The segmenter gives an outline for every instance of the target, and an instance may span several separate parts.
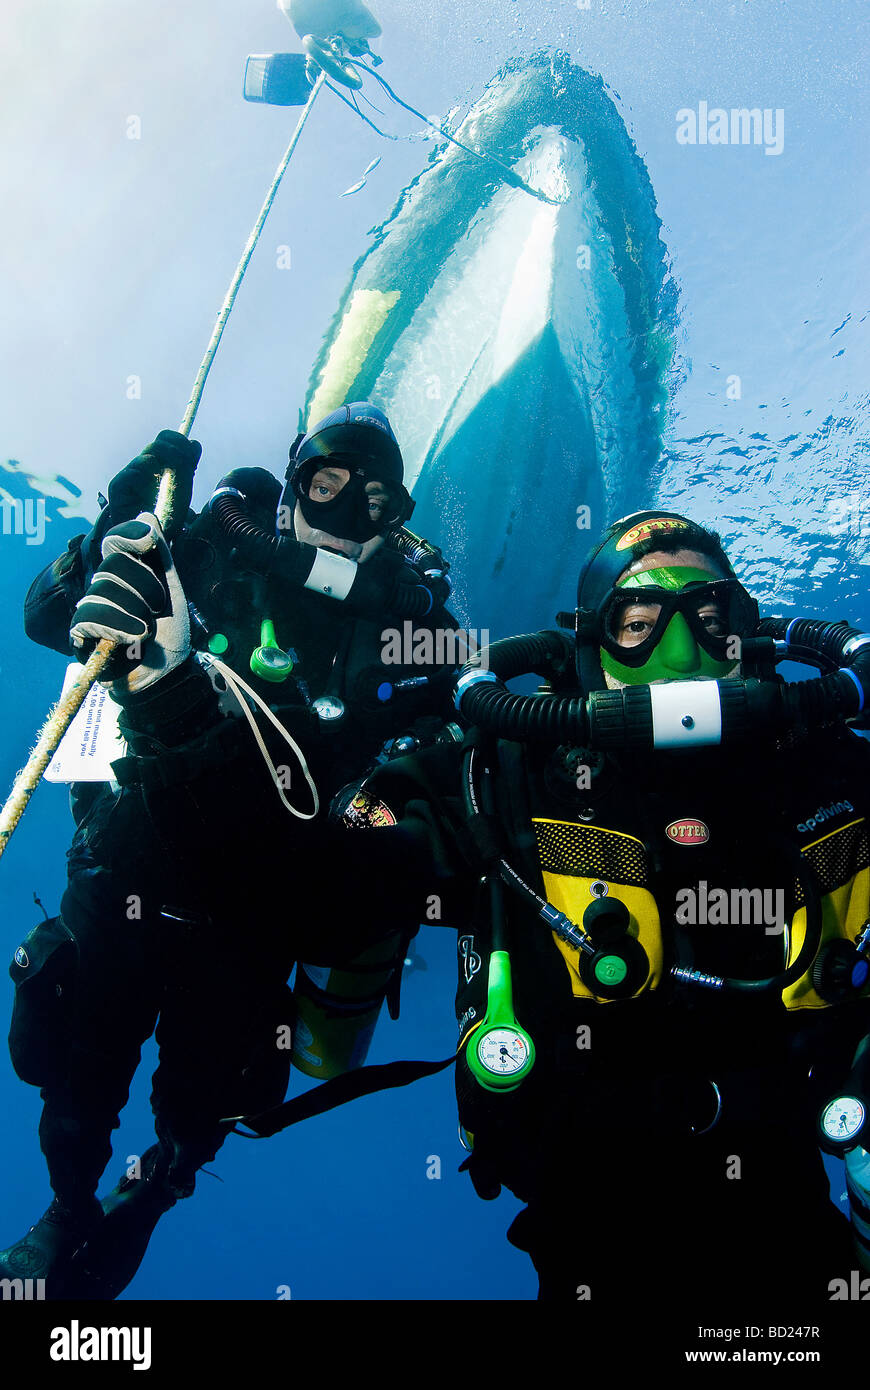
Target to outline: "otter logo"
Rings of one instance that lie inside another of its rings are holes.
[[[459,954],[462,959],[465,980],[468,984],[479,970],[481,965],[481,957],[473,948],[473,936],[462,936],[458,942],[458,948]]]
[[[709,840],[710,832],[705,823],[699,820],[686,818],[672,822],[666,828],[666,835],[673,843],[684,845],[696,845],[705,843]]]
[[[686,522],[676,518],[664,517],[649,519],[637,524],[626,532],[616,543],[615,549],[619,551],[629,548],[640,541],[645,539],[657,532],[672,531],[686,528]]]
[[[805,821],[796,825],[797,831],[802,834],[806,833],[823,824],[826,820],[834,818],[846,812],[854,813],[854,807],[849,800],[833,803],[827,807],[819,807],[812,816]]]

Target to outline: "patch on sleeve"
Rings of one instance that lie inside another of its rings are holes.
[[[397,825],[396,817],[387,804],[373,797],[367,792],[361,789],[355,795],[345,810],[342,817],[343,823],[349,828],[378,828]]]

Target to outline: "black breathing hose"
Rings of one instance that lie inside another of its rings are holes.
[[[806,923],[804,937],[800,950],[792,963],[778,976],[754,980],[746,980],[730,977],[723,979],[721,987],[731,991],[756,994],[774,991],[779,992],[803,976],[811,967],[821,944],[823,928],[823,916],[821,899],[813,869],[797,847],[783,839],[782,844],[801,884],[806,915]]]
[[[304,582],[306,564],[309,572],[316,556],[316,547],[305,545],[292,537],[271,535],[263,528],[252,522],[248,514],[245,498],[236,489],[217,492],[210,502],[211,513],[227,540],[238,552],[240,558],[252,568],[267,575],[272,573],[299,582]]]
[[[812,619],[788,619],[780,617],[763,618],[759,624],[756,635],[772,637],[776,640],[785,642],[789,648],[805,649],[819,656],[834,668],[839,667],[849,657],[848,644],[865,636],[860,630],[852,627],[844,621],[833,623]]]
[[[265,576],[272,576],[295,585],[303,585],[311,572],[317,555],[317,548],[288,535],[273,535],[250,519],[246,497],[237,488],[229,488],[217,490],[209,504],[212,515],[229,544],[235,548],[244,564]],[[423,618],[433,607],[432,593],[422,584],[396,582],[389,591],[384,591],[382,608],[400,617]],[[401,528],[385,535],[385,542],[411,560],[415,567],[424,561],[433,564],[430,573],[444,574],[447,567],[433,546]],[[376,598],[367,584],[363,591],[371,597],[370,607],[376,607]]]
[[[560,634],[547,631],[500,640],[476,653],[463,667],[456,685],[455,704],[467,721],[503,737],[571,741],[592,750],[678,746],[680,740],[658,743],[654,711],[665,687],[644,685],[591,692],[588,697],[549,694],[522,696],[506,691],[505,682],[523,673],[551,674],[564,647]],[[691,687],[716,685],[721,723],[718,734],[705,741],[734,743],[766,732],[773,735],[855,717],[864,709],[864,690],[870,690],[870,639],[846,624],[829,624],[808,620],[765,619],[758,631],[763,634],[817,652],[820,666],[849,661],[854,668],[796,683],[730,677],[711,682],[681,682],[689,711]],[[696,717],[688,711],[681,722],[688,731],[694,727]]]
[[[504,687],[504,682],[522,674],[536,673],[547,678],[553,672],[559,655],[564,655],[564,643],[560,633],[543,631],[498,641],[476,653],[463,667],[457,682],[457,707],[470,723],[507,737],[555,740],[574,739],[583,744],[587,731],[586,702],[582,696],[564,696],[548,695],[529,697],[510,693]]]

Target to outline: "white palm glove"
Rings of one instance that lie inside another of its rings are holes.
[[[84,597],[77,603],[70,635],[80,660],[86,660],[98,639],[107,638],[121,645],[107,665],[101,682],[116,700],[123,702],[126,696],[142,693],[184,662],[191,650],[187,602],[161,527],[155,515],[146,512],[108,531],[101,544],[103,558]]]

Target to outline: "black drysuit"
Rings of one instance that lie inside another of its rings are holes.
[[[609,756],[589,783],[577,781],[578,753],[545,742],[500,742],[485,755],[493,769],[494,817],[473,835],[461,810],[459,752],[437,748],[379,767],[364,785],[373,805],[428,841],[440,873],[444,923],[458,928],[459,1119],[474,1141],[468,1167],[480,1196],[494,1197],[503,1183],[528,1205],[511,1227],[510,1241],[530,1253],[539,1275],[541,1296],[629,1318],[631,1309],[703,1309],[718,1324],[738,1306],[754,1320],[775,1308],[822,1310],[832,1278],[848,1277],[856,1262],[846,1218],[832,1204],[814,1127],[820,1106],[843,1086],[858,1042],[870,1029],[869,993],[825,1006],[808,974],[788,989],[746,994],[677,983],[674,966],[720,977],[770,978],[783,972],[787,937],[775,924],[779,902],[786,927],[812,884],[821,897],[825,940],[840,933],[852,941],[869,918],[868,743],[841,726],[782,745]],[[578,973],[579,959],[510,887],[503,888],[516,1020],[532,1036],[537,1056],[530,1075],[513,1091],[494,1093],[479,1086],[465,1059],[485,1012],[492,925],[489,896],[479,880],[496,835],[503,855],[526,883],[577,921],[602,892],[628,903],[632,928],[655,963],[655,979],[633,997],[603,1001],[592,996]],[[721,921],[707,906],[713,888],[728,889],[731,914]]]
[[[110,1142],[144,1043],[157,1026],[160,1059],[152,1099],[159,1136],[176,1153],[171,1179],[180,1191],[192,1189],[194,1170],[215,1153],[227,1129],[221,1118],[256,1111],[280,1098],[288,1082],[289,1052],[276,1050],[276,1029],[293,1024],[292,999],[285,983],[295,960],[336,966],[395,929],[378,904],[360,903],[356,884],[344,893],[330,884],[335,829],[325,822],[331,797],[344,785],[362,777],[388,737],[444,721],[452,670],[440,662],[383,665],[383,631],[403,624],[386,612],[360,617],[328,598],[244,568],[207,513],[193,520],[172,547],[179,577],[208,632],[229,639],[222,659],[258,690],[302,748],[318,788],[322,811],[315,822],[297,820],[286,811],[244,719],[221,717],[213,682],[192,658],[126,707],[122,720],[130,755],[114,766],[121,789],[81,784],[72,790],[77,829],[69,855],[68,885],[58,917],[37,926],[20,947],[10,969],[17,988],[9,1044],[18,1075],[42,1088],[41,1142],[55,1193],[72,1208],[92,1194],[110,1154]],[[68,654],[74,607],[89,583],[87,543],[80,537],[34,583],[26,601],[26,629],[33,639]],[[277,686],[254,677],[247,665],[266,615],[274,622],[278,641],[296,657],[292,680]],[[309,812],[312,798],[294,756],[261,715],[259,721],[276,768],[290,768],[288,800]],[[454,629],[455,621],[437,606],[426,620],[414,620],[411,633]],[[323,694],[345,705],[340,720],[320,720],[311,705]],[[419,683],[387,702],[379,698],[378,686],[411,677]],[[259,524],[274,522],[275,481],[264,474],[266,505]],[[360,842],[360,859],[372,862]]]

